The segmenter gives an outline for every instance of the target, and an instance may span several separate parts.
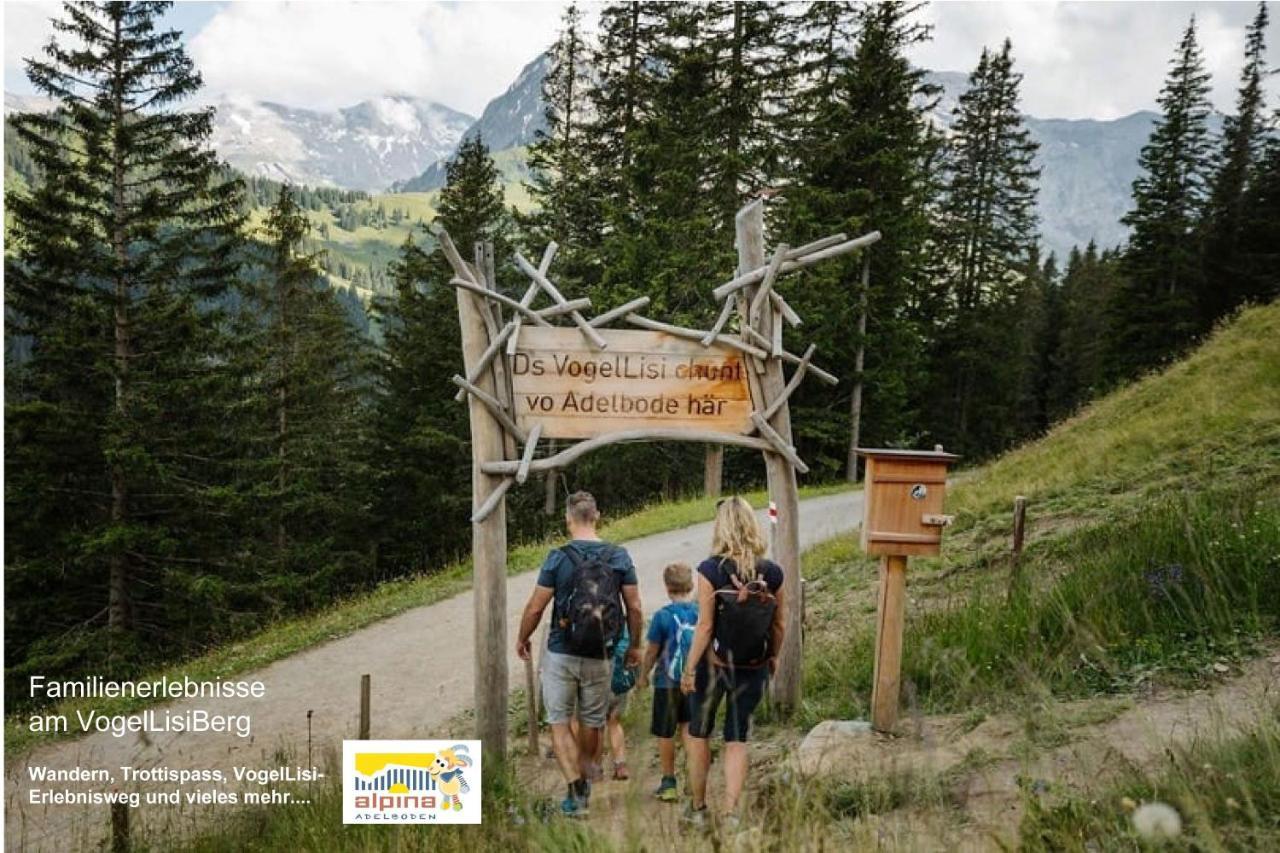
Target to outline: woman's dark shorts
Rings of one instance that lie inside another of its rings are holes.
[[[768,676],[768,667],[731,669],[703,663],[699,665],[695,679],[695,691],[690,697],[690,717],[689,734],[699,738],[708,738],[715,725],[715,719],[721,700],[725,700],[724,738],[725,742],[745,742],[748,738],[751,717],[763,696]]]
[[[678,687],[655,687],[654,691],[652,720],[650,732],[656,738],[671,738],[675,736],[679,724],[687,724],[690,720],[690,697],[685,696]]]

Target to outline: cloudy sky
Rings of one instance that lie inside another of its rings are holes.
[[[192,57],[204,75],[207,97],[246,97],[330,110],[381,94],[405,93],[428,98],[475,115],[513,80],[521,68],[553,40],[564,4],[535,2],[312,2],[179,3],[169,14],[169,24],[184,31]],[[1239,69],[1245,27],[1257,8],[1250,3],[1035,2],[946,2],[930,4],[920,15],[935,26],[933,41],[917,50],[914,59],[922,66],[938,70],[970,71],[982,47],[998,45],[1006,36],[1012,39],[1017,67],[1024,73],[1023,110],[1038,117],[1113,118],[1153,106],[1170,58],[1189,17],[1195,13],[1218,109],[1230,109]],[[44,2],[5,2],[5,90],[25,94],[32,92],[22,73],[22,58],[37,52],[52,32],[48,22],[58,5]],[[1271,63],[1280,64],[1280,35],[1273,26]],[[588,19],[593,18],[591,3],[585,4]]]

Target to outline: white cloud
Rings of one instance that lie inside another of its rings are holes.
[[[476,115],[514,80],[519,70],[555,39],[564,5],[560,2],[239,2],[179,5],[169,15],[188,29],[190,53],[205,77],[207,99],[227,96],[268,100],[310,108],[336,108],[387,93],[404,93],[425,97]],[[1231,110],[1239,71],[1245,28],[1256,10],[1254,3],[1026,2],[935,2],[925,7],[920,17],[935,25],[933,40],[915,51],[915,62],[935,70],[970,71],[983,45],[995,47],[1007,36],[1013,40],[1016,67],[1023,73],[1023,108],[1035,116],[1112,118],[1153,107],[1175,47],[1191,13],[1196,13],[1207,65],[1213,76],[1213,101],[1220,110]],[[20,60],[37,52],[50,35],[49,18],[59,13],[56,2],[4,3],[6,89],[27,92]],[[1270,34],[1272,66],[1280,65],[1280,33],[1274,25]],[[584,4],[584,19],[593,24],[598,4]],[[1273,105],[1280,80],[1272,78]]]
[[[938,2],[925,7],[921,18],[934,25],[933,41],[917,49],[913,58],[926,68],[970,72],[983,46],[997,48],[1006,36],[1012,40],[1016,69],[1025,74],[1021,92],[1025,111],[1038,117],[1115,118],[1142,109],[1153,109],[1176,46],[1192,14],[1196,15],[1200,42],[1213,82],[1212,98],[1216,107],[1226,112],[1232,108],[1242,57],[1245,29],[1256,11],[1255,3],[1023,2]],[[1279,38],[1272,25],[1269,56],[1273,66],[1280,61]]]
[[[555,40],[561,6],[557,3],[294,3],[232,3],[216,14],[190,42],[190,53],[203,74],[211,95],[243,95],[307,107],[334,108],[386,93],[403,93],[428,98],[476,115],[514,80],[521,68]]]

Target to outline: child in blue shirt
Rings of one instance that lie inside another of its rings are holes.
[[[693,588],[692,569],[687,563],[674,563],[664,568],[663,579],[671,602],[656,613],[650,625],[647,636],[648,643],[641,667],[641,687],[645,686],[649,673],[653,673],[654,696],[651,734],[658,739],[662,778],[655,794],[662,801],[675,802],[678,798],[675,770],[675,735],[678,729],[682,739],[687,740],[690,711],[688,699],[679,689],[685,661],[691,647],[698,614],[698,605],[689,599]]]

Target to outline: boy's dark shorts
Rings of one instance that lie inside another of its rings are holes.
[[[690,716],[689,735],[699,738],[708,738],[715,726],[715,719],[720,702],[725,699],[725,714],[723,732],[725,742],[745,742],[748,738],[751,716],[763,697],[769,674],[767,667],[751,668],[740,667],[733,669],[711,665],[704,662],[699,665],[695,679],[695,692],[690,696],[689,708]]]
[[[679,687],[655,687],[654,691],[652,720],[650,732],[654,737],[671,738],[675,736],[679,724],[687,724],[690,720],[689,698],[682,693]]]

